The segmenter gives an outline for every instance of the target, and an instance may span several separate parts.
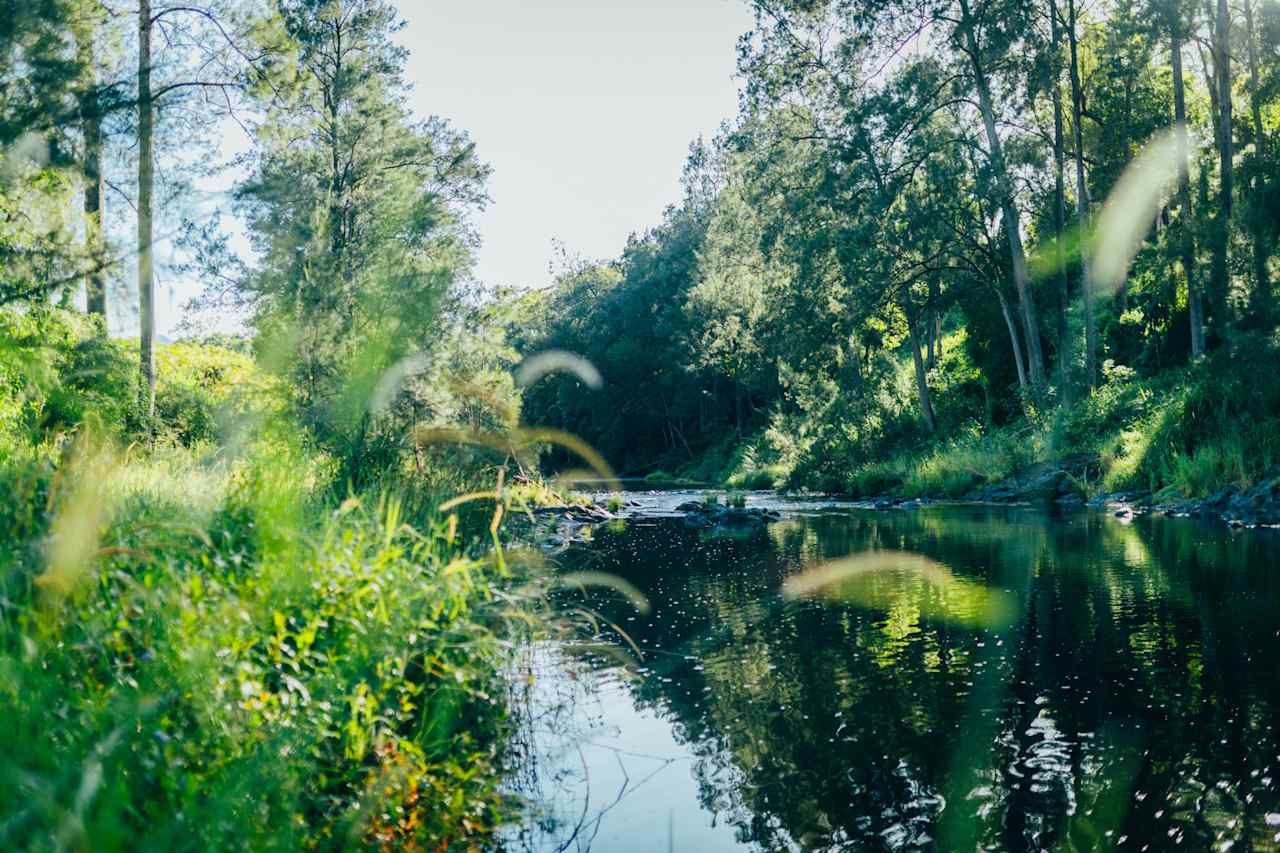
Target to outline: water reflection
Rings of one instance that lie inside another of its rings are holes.
[[[652,833],[596,836],[596,850],[993,849],[1280,849],[1280,558],[1279,536],[1231,533],[1186,522],[1138,519],[1130,525],[1093,514],[1054,519],[1031,511],[941,508],[916,512],[837,511],[790,517],[743,538],[711,538],[672,519],[634,521],[565,556],[566,569],[619,574],[653,604],[647,616],[607,590],[579,594],[621,627],[645,654],[642,677],[621,681],[615,662],[602,660],[582,684],[608,683],[617,707],[595,711],[623,737],[629,715],[649,722],[639,739],[681,757],[662,772],[693,783],[680,801],[677,780],[634,790],[624,811]],[[906,552],[946,569],[946,585],[912,572],[871,572],[840,595],[784,597],[785,583],[813,566],[868,552]],[[990,594],[1009,604],[1008,619],[953,618],[957,612],[980,612]],[[694,836],[708,826],[733,831]]]

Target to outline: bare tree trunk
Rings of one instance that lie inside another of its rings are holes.
[[[1215,28],[1214,69],[1215,73],[1218,126],[1217,140],[1219,159],[1220,183],[1210,280],[1210,296],[1212,300],[1211,324],[1217,343],[1225,342],[1227,329],[1227,299],[1229,287],[1229,243],[1233,188],[1232,113],[1230,58],[1230,20],[1227,0],[1217,0],[1217,18]]]
[[[968,0],[959,0],[962,16],[960,24],[974,75],[985,132],[987,139],[992,170],[995,176],[1002,210],[1003,222],[1009,246],[1014,281],[1021,307],[1032,382],[1037,388],[1042,388],[1046,381],[1043,356],[1033,297],[1030,289],[1026,258],[1020,231],[1020,216],[1003,153],[1002,143],[997,130],[993,102],[985,68],[982,62],[973,19]]]
[[[1016,324],[1006,297],[999,287],[994,287],[1001,307],[1002,314],[1008,330],[1016,367],[1020,391],[1024,398],[1028,390],[1026,370]]]
[[[1171,34],[1171,60],[1173,76],[1174,116],[1179,149],[1179,170],[1178,202],[1180,209],[1180,254],[1186,282],[1190,322],[1191,350],[1193,358],[1203,355],[1205,347],[1203,310],[1195,260],[1195,231],[1189,182],[1189,138],[1186,113],[1182,60],[1181,12],[1174,12],[1178,16],[1174,21]]]
[[[87,313],[100,317],[104,332],[107,324],[106,283],[102,198],[103,179],[101,158],[102,140],[101,107],[97,86],[93,40],[96,34],[93,24],[87,24],[82,30],[78,30],[78,58],[89,76],[85,92],[80,104],[84,146],[82,170],[84,183],[83,208],[85,227],[85,240],[91,264],[85,282]]]
[[[1090,198],[1085,171],[1083,145],[1082,122],[1084,108],[1078,57],[1078,25],[1075,0],[1068,0],[1068,16],[1067,29],[1070,54],[1070,77],[1073,107],[1073,126],[1074,155],[1077,189],[1077,215],[1082,241],[1087,240],[1090,230]],[[1081,251],[1081,288],[1085,330],[1085,359],[1086,381],[1090,391],[1097,386],[1097,350],[1098,346],[1094,305],[1094,290],[1088,252]]]
[[[927,374],[914,309],[910,304],[910,296],[903,295],[902,306],[907,319],[908,330],[914,365],[917,388],[922,414],[928,431],[932,433],[936,431],[936,421],[927,380]]]
[[[138,121],[139,162],[138,173],[138,278],[140,309],[140,336],[141,400],[149,432],[154,414],[156,385],[154,355],[155,312],[154,307],[153,236],[153,218],[152,209],[154,182],[153,140],[154,120],[151,87],[151,42],[152,20],[150,0],[139,0]]]
[[[1252,251],[1254,271],[1253,308],[1262,328],[1270,328],[1273,312],[1273,296],[1268,266],[1270,249],[1266,226],[1261,217],[1253,216],[1251,220]],[[1256,153],[1259,161],[1265,161],[1267,151],[1266,138],[1261,115],[1262,98],[1253,12],[1253,0],[1245,0],[1244,7],[1250,81],[1250,101]],[[1254,175],[1255,185],[1249,190],[1256,193],[1261,190],[1262,176]]]
[[[1071,400],[1071,368],[1073,360],[1073,345],[1069,323],[1070,289],[1063,242],[1066,219],[1065,184],[1064,124],[1059,64],[1061,49],[1057,0],[1050,0],[1049,9],[1051,20],[1051,41],[1053,57],[1053,82],[1051,87],[1054,116],[1054,205],[1055,263],[1057,269],[1058,291],[1058,352],[1060,393],[1064,403]]]

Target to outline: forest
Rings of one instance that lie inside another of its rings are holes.
[[[754,24],[736,43],[738,114],[689,145],[678,201],[612,259],[579,256],[568,239],[549,288],[477,280],[478,216],[490,202],[484,138],[409,107],[402,11],[389,0],[7,0],[0,7],[0,808],[0,849],[38,850],[239,849],[516,850],[509,827],[536,824],[508,783],[522,725],[517,665],[522,644],[591,636],[624,659],[663,632],[619,627],[661,592],[586,568],[565,580],[545,552],[590,545],[583,517],[623,524],[626,484],[802,496],[944,500],[980,497],[1026,471],[1070,459],[1071,496],[1169,503],[1262,494],[1280,514],[1280,269],[1280,1],[1256,0],[744,0]],[[819,820],[817,800],[778,804],[744,789],[725,792],[757,849],[834,849],[876,797]],[[899,622],[857,621],[888,650],[860,672],[859,702],[900,656],[905,611],[945,653],[954,630],[1004,630],[915,593],[871,604]],[[1001,524],[998,541],[1006,586],[1020,589],[1015,555],[1039,547],[1043,565],[1067,565],[1075,543]],[[746,649],[795,642],[790,632],[739,618],[746,592],[689,592],[691,602],[725,598],[723,622]],[[156,290],[166,275],[201,285],[175,341],[159,333]],[[644,703],[673,709],[701,739],[712,722],[665,678],[637,690]],[[1128,531],[1115,548],[1187,562],[1196,545]],[[931,667],[880,691],[901,702],[954,688]],[[927,565],[947,600],[988,601],[982,586]],[[750,696],[696,667],[726,721]],[[885,522],[846,541],[877,549],[917,528]],[[202,186],[231,173],[235,184],[221,210],[198,212]],[[804,563],[813,547],[784,525],[768,547]],[[1206,668],[1190,624],[1177,623],[1191,672]],[[1270,630],[1263,607],[1253,606],[1239,648]],[[565,589],[601,585],[615,597],[589,608]],[[763,772],[760,755],[715,754],[749,776]],[[230,127],[249,141],[225,163],[217,143]],[[1213,584],[1171,569],[1179,584],[1216,595]],[[1115,601],[1148,593],[1108,576]],[[789,823],[826,820],[822,844]],[[937,717],[964,720],[962,705],[938,699]],[[1052,611],[1060,591],[1037,586],[1037,607]],[[911,759],[926,763],[934,745],[913,739]],[[661,536],[645,547],[676,565]],[[1266,554],[1214,542],[1215,554]],[[699,637],[679,649],[733,647]],[[548,539],[541,519],[570,519]],[[1270,588],[1251,575],[1254,605]],[[822,632],[853,630],[824,616]]]
[[[1274,134],[1280,9],[1269,3],[1114,2],[1083,9],[1063,0],[1038,3],[754,2],[757,26],[738,43],[742,113],[713,140],[693,144],[683,178],[685,198],[614,260],[570,264],[549,292],[527,296],[513,340],[524,347],[566,349],[588,358],[609,382],[600,396],[582,397],[570,376],[532,388],[522,404],[528,417],[581,434],[629,475],[682,475],[705,482],[954,497],[1036,461],[1074,452],[1098,453],[1106,486],[1199,495],[1262,475],[1275,459],[1276,387],[1253,381],[1275,370],[1273,262],[1278,212]],[[1131,232],[1131,243],[1104,257],[1107,239]]]

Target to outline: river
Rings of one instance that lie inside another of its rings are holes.
[[[782,519],[745,529],[691,529],[674,507],[697,494],[668,492],[637,495],[633,518],[599,528],[556,558],[563,571],[608,572],[636,587],[650,602],[647,614],[613,589],[564,594],[563,606],[586,606],[602,618],[601,649],[561,643],[531,647],[521,668],[525,752],[512,787],[534,810],[505,840],[512,849],[622,853],[805,850],[1280,849],[1280,535],[1188,521],[968,505],[874,511],[854,505],[757,494],[750,504],[778,509]]]

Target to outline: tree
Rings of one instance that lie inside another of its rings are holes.
[[[1004,146],[996,125],[996,112],[990,84],[988,58],[980,42],[978,30],[981,23],[972,13],[968,0],[958,0],[959,14],[956,25],[963,52],[972,68],[974,87],[977,91],[983,126],[987,140],[990,165],[995,177],[995,186],[1001,208],[1009,251],[1014,281],[1022,311],[1023,328],[1028,355],[1030,380],[1038,389],[1044,386],[1046,378],[1040,335],[1033,296],[1030,289],[1026,257],[1021,235],[1021,217],[1004,153]]]
[[[1170,0],[1163,7],[1169,34],[1175,128],[1178,136],[1179,176],[1177,200],[1180,211],[1180,221],[1178,225],[1178,251],[1184,274],[1189,314],[1191,350],[1193,358],[1203,355],[1205,347],[1203,310],[1200,289],[1197,278],[1195,231],[1190,188],[1190,146],[1182,61],[1184,16],[1179,0]]]
[[[88,313],[99,316],[104,333],[107,327],[107,313],[105,235],[103,200],[104,179],[103,172],[103,95],[99,82],[95,41],[101,37],[103,8],[92,0],[86,4],[85,13],[74,23],[78,60],[84,76],[80,98],[80,115],[82,140],[83,204],[86,252],[94,261],[85,278],[86,306]]]
[[[1209,291],[1212,302],[1211,323],[1216,343],[1220,344],[1225,341],[1228,326],[1229,254],[1233,191],[1233,141],[1230,39],[1231,18],[1227,0],[1217,0],[1213,32],[1214,99],[1217,116],[1215,137],[1218,157],[1219,177],[1218,202],[1214,222]]]
[[[297,76],[288,87],[256,86],[253,93],[264,116],[253,128],[256,142],[249,176],[235,192],[261,261],[240,284],[242,298],[254,308],[260,334],[295,340],[293,374],[301,405],[313,424],[339,444],[358,475],[374,428],[367,405],[369,392],[389,365],[428,347],[427,336],[454,283],[467,274],[475,241],[466,216],[485,202],[484,184],[489,170],[478,161],[471,140],[439,118],[420,120],[410,115],[404,103],[404,50],[391,40],[400,25],[392,4],[376,0],[290,0],[280,5],[283,26],[296,57]]]
[[[137,242],[140,324],[140,399],[148,430],[154,414],[156,385],[154,352],[155,312],[154,308],[153,225],[154,162],[153,157],[154,107],[151,79],[152,71],[151,38],[154,24],[150,0],[138,0],[138,73],[137,92],[138,114],[138,152]]]
[[[1085,159],[1083,133],[1084,96],[1079,66],[1078,23],[1075,0],[1068,0],[1068,15],[1066,25],[1070,54],[1070,67],[1076,184],[1077,217],[1080,233],[1086,235],[1090,234],[1090,195],[1085,172]],[[1088,387],[1092,390],[1097,385],[1097,369],[1096,362],[1098,345],[1094,301],[1095,297],[1088,252],[1081,252],[1081,291],[1085,322],[1085,368]]]

